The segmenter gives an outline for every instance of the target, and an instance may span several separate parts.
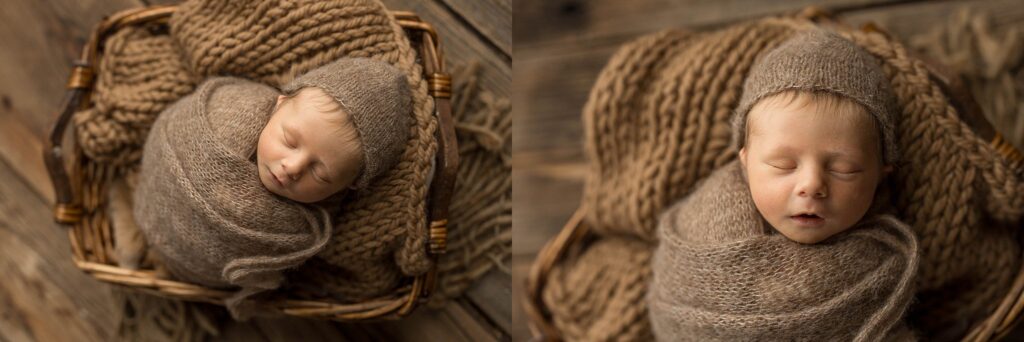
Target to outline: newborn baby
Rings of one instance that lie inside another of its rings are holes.
[[[874,58],[846,39],[823,29],[813,29],[797,34],[763,56],[752,67],[733,121],[733,136],[739,149],[739,159],[713,172],[692,193],[663,213],[658,229],[660,243],[653,260],[654,277],[648,296],[653,329],[660,340],[868,340],[913,338],[901,318],[910,302],[918,252],[917,241],[909,227],[890,215],[882,215],[882,202],[872,206],[877,189],[898,159],[892,117],[897,114],[888,82]]]
[[[397,162],[405,148],[411,117],[411,97],[405,76],[396,68],[384,62],[360,58],[343,58],[308,72],[282,87],[283,93],[267,85],[232,77],[214,77],[200,84],[193,93],[179,100],[162,112],[147,137],[135,197],[134,215],[139,227],[167,270],[177,279],[210,287],[239,289],[226,303],[233,316],[244,319],[253,311],[242,307],[243,300],[254,294],[279,287],[284,279],[282,271],[298,266],[321,250],[331,235],[331,216],[326,207],[347,189],[365,189]]]

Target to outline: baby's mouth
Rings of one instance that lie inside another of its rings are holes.
[[[810,213],[805,213],[791,216],[791,219],[801,226],[814,227],[821,226],[824,222],[824,218],[816,214]]]

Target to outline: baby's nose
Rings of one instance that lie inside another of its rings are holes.
[[[296,180],[301,174],[304,167],[304,163],[298,158],[288,158],[283,160],[282,161],[282,168],[285,174],[288,178],[292,180]]]
[[[816,174],[808,174],[803,177],[798,187],[798,195],[802,197],[823,198],[828,197],[828,191],[827,186],[820,175]]]

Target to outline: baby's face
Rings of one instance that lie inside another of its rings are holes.
[[[739,153],[756,207],[769,224],[786,237],[799,243],[810,244],[819,242],[848,229],[861,219],[870,207],[878,183],[891,167],[882,165],[878,134],[871,117],[861,106],[848,110],[830,110],[826,113],[814,103],[804,103],[799,99],[790,103],[763,100],[753,107],[749,114],[747,144]]]
[[[269,121],[262,131],[257,146],[257,163],[261,182],[267,189],[276,194],[299,202],[310,203],[322,200],[350,186],[362,168],[363,155],[357,133],[349,120],[348,114],[319,88],[304,88],[291,98],[279,97],[276,109]]]

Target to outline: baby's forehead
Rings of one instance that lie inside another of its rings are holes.
[[[791,125],[812,118],[822,118],[830,120],[840,129],[862,132],[868,134],[878,134],[879,125],[866,107],[852,100],[834,94],[797,91],[790,91],[768,96],[760,100],[751,108],[747,118],[748,133],[753,135],[758,127],[758,123],[769,120],[780,120]]]

